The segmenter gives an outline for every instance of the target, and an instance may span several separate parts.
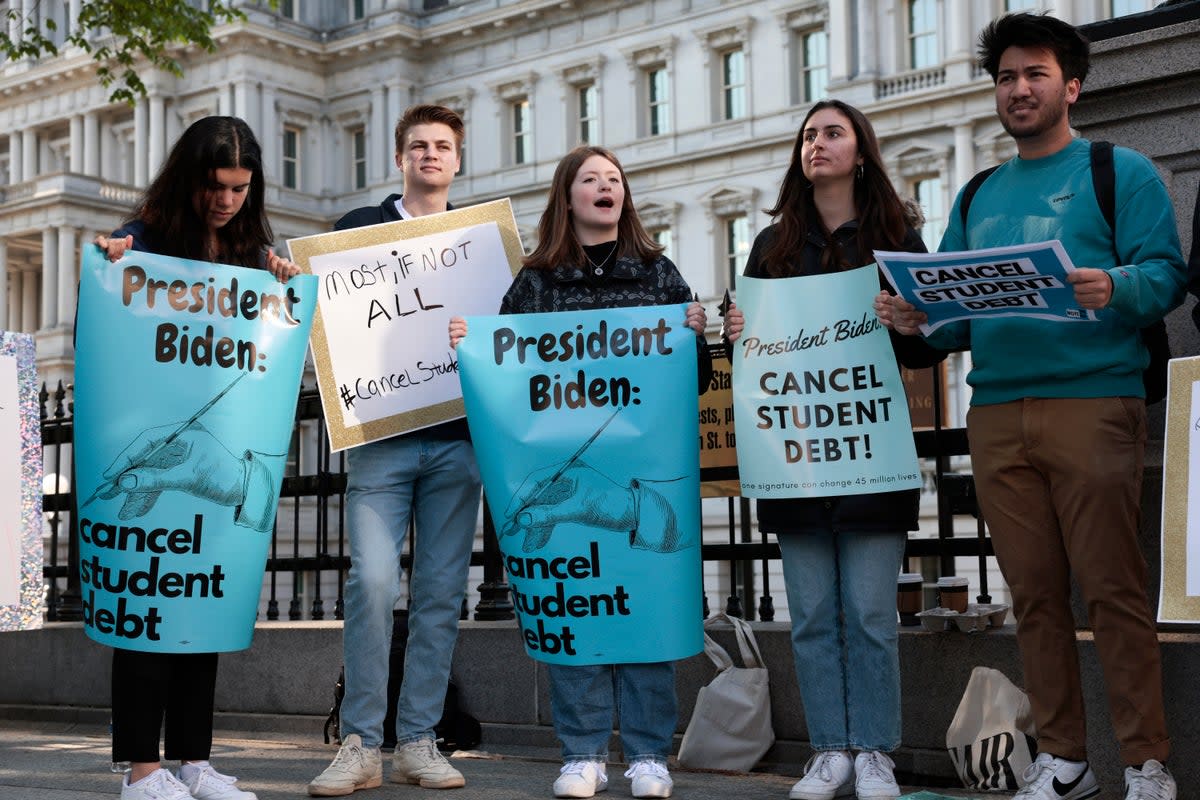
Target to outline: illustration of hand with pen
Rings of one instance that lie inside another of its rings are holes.
[[[574,522],[587,527],[629,532],[636,526],[636,505],[632,489],[617,483],[579,459],[531,472],[518,489],[505,512],[508,519],[500,536],[524,534],[523,552],[531,552],[545,547],[558,523]]]
[[[236,506],[242,503],[245,495],[246,467],[244,460],[236,457],[199,422],[193,422],[181,429],[178,423],[148,429],[139,434],[117,457],[104,473],[107,484],[97,495],[108,500],[122,493],[127,495],[118,516],[121,521],[143,516],[152,509],[164,490],[177,490],[225,506]]]

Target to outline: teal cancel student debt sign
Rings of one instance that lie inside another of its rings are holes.
[[[282,285],[269,272],[132,252],[113,264],[91,245],[84,247],[77,324],[76,452],[79,499],[80,573],[86,634],[102,644],[140,651],[176,653],[232,651],[250,646],[294,416],[305,351],[316,299],[316,278],[301,275]]]
[[[467,318],[470,332],[457,348],[468,422],[528,654],[539,660],[560,665],[656,662],[685,658],[702,650],[698,413],[696,335],[684,325],[685,305]]]
[[[781,279],[737,278],[737,300],[745,315],[747,325],[734,347],[734,409],[742,495],[764,498],[806,497],[870,493],[919,487],[921,483],[905,393],[888,335],[873,313],[873,299],[880,285],[874,265],[835,274]]]

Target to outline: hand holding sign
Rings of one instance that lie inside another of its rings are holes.
[[[523,551],[530,552],[540,549],[548,542],[556,525],[561,522],[576,522],[586,527],[601,528],[617,531],[631,531],[636,525],[636,506],[631,488],[620,485],[580,460],[568,466],[559,465],[533,471],[518,489],[505,512],[509,519],[501,533],[502,537],[525,531]]]
[[[121,521],[139,517],[150,511],[164,490],[179,490],[224,506],[237,506],[244,498],[246,471],[242,460],[233,455],[201,423],[194,423],[176,434],[177,426],[167,425],[145,430],[117,457],[103,474],[110,484],[99,496],[108,500],[123,492],[127,495],[118,516]]]

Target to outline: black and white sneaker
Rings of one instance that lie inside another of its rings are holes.
[[[1070,761],[1056,757],[1048,753],[1040,753],[1035,760],[1021,775],[1025,786],[1015,794],[1013,800],[1081,800],[1097,796],[1100,792],[1095,776],[1087,762]]]

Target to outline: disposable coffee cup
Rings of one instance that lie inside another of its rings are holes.
[[[897,607],[901,625],[912,626],[919,625],[920,621],[917,615],[922,609],[922,599],[923,577],[920,573],[899,573],[897,581]]]
[[[967,610],[968,598],[968,580],[964,577],[942,577],[937,582],[938,602],[940,607],[951,609],[962,614]]]

